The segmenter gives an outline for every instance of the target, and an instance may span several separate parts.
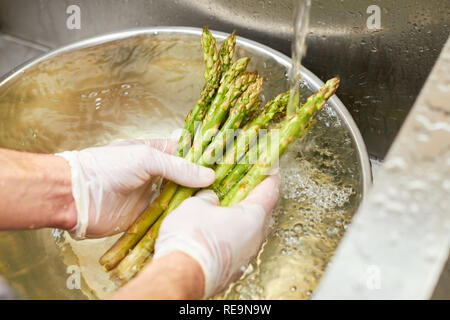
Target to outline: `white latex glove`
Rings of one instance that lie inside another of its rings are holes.
[[[248,196],[245,200],[232,207],[218,207],[218,198],[213,191],[205,190],[181,203],[179,207],[167,216],[162,223],[156,243],[154,260],[175,251],[181,251],[189,255],[199,263],[203,270],[205,278],[205,299],[219,292],[244,271],[251,259],[256,255],[268,232],[272,220],[271,213],[279,197],[279,179],[278,174],[272,174],[257,186]]]
[[[98,237],[114,234],[125,230],[150,203],[153,191],[153,184],[163,177],[185,186],[194,187],[204,187],[210,185],[214,180],[215,175],[213,170],[195,165],[183,159],[164,152],[172,152],[177,144],[167,140],[152,139],[154,140],[138,140],[121,142],[106,146],[89,148],[79,151],[67,151],[56,155],[64,158],[70,163],[72,180],[72,191],[77,211],[77,224],[71,231],[73,238]]]

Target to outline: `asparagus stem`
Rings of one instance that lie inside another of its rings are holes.
[[[299,109],[296,113],[286,118],[279,126],[279,132],[272,130],[268,132],[269,137],[267,146],[259,156],[257,162],[248,172],[230,191],[221,202],[221,206],[231,206],[243,200],[253,188],[263,180],[270,172],[272,166],[284,152],[289,144],[300,134],[311,126],[309,122],[314,114],[324,106],[328,98],[332,96],[336,90],[339,84],[339,78],[337,77],[330,80],[314,94],[308,98],[304,106]],[[278,134],[275,140],[270,138],[273,134]]]
[[[250,160],[250,151],[258,149],[254,145],[236,165],[221,183],[217,186],[216,186],[214,190],[220,199],[223,199],[224,197],[231,189],[247,172],[251,168],[252,164]]]
[[[130,280],[145,264],[148,257],[151,256],[160,226],[162,222],[162,218],[152,225],[146,234],[142,238],[134,248],[129,253],[117,266],[111,273],[111,278],[117,280],[122,283]],[[164,216],[168,213],[165,213],[161,216]]]

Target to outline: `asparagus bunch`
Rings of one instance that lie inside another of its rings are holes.
[[[257,161],[243,178],[239,180],[221,201],[221,206],[231,206],[243,200],[253,188],[263,180],[269,173],[273,166],[286,149],[289,144],[297,137],[301,136],[311,129],[315,122],[312,120],[312,116],[323,107],[328,99],[334,94],[338,87],[340,81],[338,76],[329,80],[314,94],[309,97],[304,105],[295,113],[287,117],[277,128],[279,131],[272,130],[267,134],[270,136],[276,132],[278,136],[274,139],[266,139],[268,145],[263,150],[265,151],[258,157]]]
[[[178,187],[178,189],[173,197],[166,210],[138,243],[114,270],[113,276],[122,281],[127,281],[132,278],[137,271],[144,265],[148,257],[152,254],[160,225],[167,214],[178,206],[184,200],[195,193],[199,189],[184,187]],[[255,81],[251,83],[233,105],[226,120],[223,124],[219,132],[214,137],[196,163],[209,167],[214,164],[214,160],[217,155],[225,146],[231,137],[226,133],[230,130],[238,129],[243,119],[245,114],[253,108],[258,102],[258,97],[262,87],[262,77],[257,77]],[[255,74],[248,73],[244,73],[243,77],[249,80],[253,79]],[[208,137],[209,133],[202,130],[203,138]],[[194,145],[191,151],[195,149],[196,142],[194,140]],[[209,121],[205,118],[204,122]],[[238,78],[235,82],[239,82]]]
[[[234,32],[225,40],[218,53],[215,46],[215,40],[205,26],[202,36],[202,45],[205,64],[205,85],[196,104],[187,117],[182,135],[178,144],[177,155],[203,166],[215,168],[216,179],[211,188],[218,194],[222,205],[227,206],[240,202],[261,181],[268,175],[271,168],[293,140],[306,134],[314,124],[313,114],[322,108],[328,98],[333,95],[339,84],[339,78],[332,78],[317,92],[310,97],[303,106],[299,106],[296,112],[278,123],[270,124],[280,115],[285,115],[289,97],[289,92],[281,93],[268,102],[262,109],[258,111],[260,105],[259,96],[262,89],[263,79],[254,72],[244,72],[249,62],[249,58],[242,58],[232,63],[235,45],[235,36]],[[172,182],[168,182],[159,196],[110,249],[101,257],[100,262],[108,271],[114,268],[113,275],[122,281],[128,281],[148,262],[153,250],[160,226],[164,218],[184,200],[194,194],[198,189],[178,186]],[[267,127],[271,127],[265,137],[265,143],[257,142],[257,136]],[[201,121],[201,127],[196,128],[195,123]],[[236,138],[234,132],[241,128],[239,134]],[[252,158],[256,160],[253,165]]]
[[[223,43],[219,55],[216,48],[216,41],[206,26],[203,29],[201,41],[203,54],[203,58],[205,62],[205,84],[195,105],[186,118],[184,128],[178,144],[176,155],[182,157],[190,147],[195,131],[195,124],[203,119],[212,101],[221,82],[223,69],[228,69],[235,49],[235,35],[234,31]],[[137,219],[109,250],[101,257],[99,262],[107,270],[113,269],[120,262],[142,237],[148,229],[159,217],[167,207],[169,202],[176,190],[176,185],[169,181],[165,186],[160,194],[142,214]]]

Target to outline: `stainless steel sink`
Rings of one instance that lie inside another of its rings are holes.
[[[313,0],[310,20],[311,26],[307,40],[308,52],[303,64],[323,81],[337,74],[343,79],[338,96],[350,112],[358,126],[373,159],[383,160],[401,126],[409,112],[450,33],[450,2],[435,0],[424,1],[414,0],[380,0],[375,3],[380,8],[380,29],[370,29],[367,25],[367,20],[373,13],[366,11],[374,2],[370,0]],[[185,26],[200,27],[206,24],[212,29],[227,32],[236,29],[239,35],[256,41],[289,55],[292,30],[291,24],[292,0],[254,0],[244,1],[196,0],[128,0],[112,2],[108,0],[80,0],[76,2],[81,12],[81,29],[69,29],[66,24],[69,14],[65,12],[72,2],[67,0],[0,0],[0,76],[12,68],[34,56],[68,43],[99,34],[136,27],[151,26]],[[450,298],[448,278],[450,267],[448,263],[435,292],[435,298]]]

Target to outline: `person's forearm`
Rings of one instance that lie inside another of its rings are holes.
[[[133,299],[201,299],[204,294],[204,274],[199,264],[194,259],[182,252],[176,251],[153,261],[133,279],[111,296],[110,299],[122,300]]]
[[[76,223],[76,210],[71,189],[71,172],[67,161],[62,158],[53,155],[37,154],[0,149],[0,230],[27,229],[33,229],[45,227],[54,227],[64,229],[72,229]]]

